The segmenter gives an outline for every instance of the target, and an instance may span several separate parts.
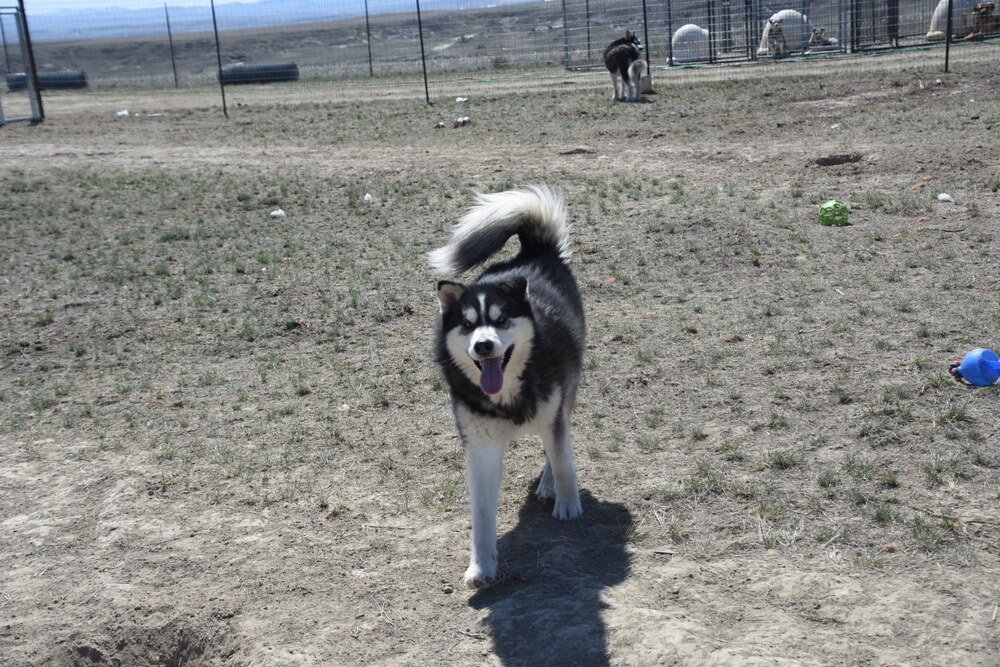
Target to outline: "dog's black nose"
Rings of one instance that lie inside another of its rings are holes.
[[[473,347],[474,351],[481,356],[485,357],[492,353],[494,345],[492,341],[486,340],[475,343]]]

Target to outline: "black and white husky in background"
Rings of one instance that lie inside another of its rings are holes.
[[[482,264],[502,249],[511,236],[517,235],[521,248],[516,256],[488,267],[472,284],[442,280],[437,289],[440,311],[436,341],[436,359],[449,386],[458,433],[466,452],[472,528],[471,560],[463,581],[469,589],[486,586],[497,576],[496,517],[506,443],[524,434],[540,435],[547,459],[535,495],[554,499],[553,517],[566,520],[582,515],[570,433],[570,417],[579,383],[585,340],[584,312],[579,289],[567,263],[570,257],[567,212],[560,198],[545,186],[536,186],[480,196],[454,229],[450,243],[428,254],[432,267],[440,273],[457,274]]]
[[[637,35],[630,31],[626,31],[625,37],[614,41],[608,46],[603,55],[605,65],[610,74],[613,88],[613,99],[618,100],[636,101],[640,98],[641,86],[641,72],[637,77],[633,64],[641,58],[642,45]]]

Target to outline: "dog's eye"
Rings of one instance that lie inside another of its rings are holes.
[[[465,320],[462,322],[462,326],[467,329],[471,329],[474,328],[474,324],[470,321],[469,320]]]
[[[500,326],[505,325],[507,322],[508,318],[505,316],[499,316],[494,320],[494,324]]]

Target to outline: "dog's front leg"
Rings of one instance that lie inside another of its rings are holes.
[[[496,532],[496,520],[503,463],[504,443],[474,441],[466,442],[467,478],[471,509],[472,541],[470,564],[464,576],[464,583],[468,588],[475,589],[489,585],[495,579],[497,567]]]

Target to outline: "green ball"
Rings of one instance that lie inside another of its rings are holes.
[[[820,224],[827,226],[846,226],[848,222],[849,209],[844,203],[836,200],[829,200],[821,205],[819,208],[818,220]]]

